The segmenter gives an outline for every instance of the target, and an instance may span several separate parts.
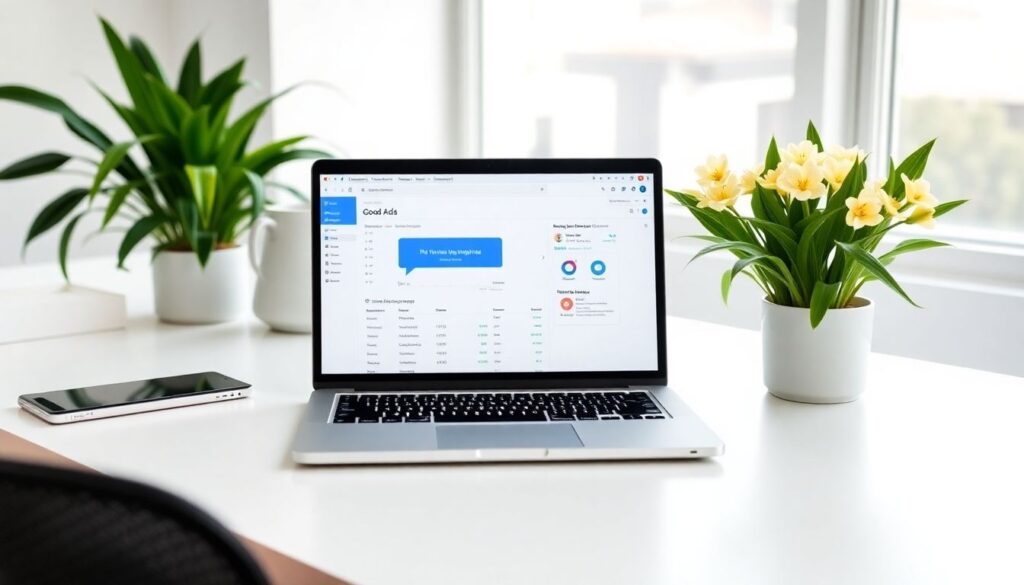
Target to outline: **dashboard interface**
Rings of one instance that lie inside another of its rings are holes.
[[[385,374],[652,371],[658,370],[655,204],[651,174],[599,174],[321,175],[319,216],[321,325],[321,367],[324,374]]]

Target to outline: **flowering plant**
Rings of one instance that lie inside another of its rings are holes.
[[[898,255],[948,244],[926,238],[905,239],[883,254],[873,253],[885,234],[903,223],[932,228],[935,219],[966,202],[961,199],[940,204],[922,177],[934,140],[922,145],[897,166],[890,157],[888,176],[883,180],[867,180],[866,154],[856,146],[824,148],[814,124],[809,122],[805,140],[780,150],[772,138],[763,166],[744,172],[739,177],[730,169],[725,155],[713,156],[696,169],[698,189],[679,191],[666,190],[712,234],[694,236],[713,243],[698,252],[693,259],[718,250],[728,250],[739,259],[721,278],[721,294],[726,301],[733,280],[741,273],[751,278],[774,304],[809,308],[811,327],[817,327],[829,309],[845,308],[865,283],[876,279],[916,306],[886,268]],[[750,194],[750,218],[735,210],[738,199]]]

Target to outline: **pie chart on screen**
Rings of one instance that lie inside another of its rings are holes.
[[[567,260],[561,264],[561,270],[565,275],[570,276],[574,274],[577,269],[577,265],[575,261],[571,260]]]

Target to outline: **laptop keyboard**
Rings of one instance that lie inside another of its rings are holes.
[[[455,393],[419,394],[339,394],[333,423],[430,423],[534,422],[665,419],[665,414],[644,391],[621,391]]]

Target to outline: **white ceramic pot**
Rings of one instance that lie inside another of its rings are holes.
[[[155,309],[158,317],[165,322],[192,324],[214,323],[235,320],[244,315],[248,307],[249,277],[245,249],[239,246],[212,251],[205,268],[201,267],[193,251],[163,251],[157,254],[153,262],[153,278]]]
[[[297,333],[309,333],[311,329],[312,298],[311,281],[311,226],[310,207],[306,204],[269,206],[252,227],[250,232],[249,253],[251,265],[258,276],[253,301],[253,310],[257,316],[275,330]]]
[[[829,310],[816,329],[810,327],[809,309],[777,305],[764,300],[762,304],[763,378],[768,391],[779,398],[800,402],[827,404],[853,401],[864,391],[871,343],[873,320],[873,303],[868,299],[855,297],[847,308]]]

